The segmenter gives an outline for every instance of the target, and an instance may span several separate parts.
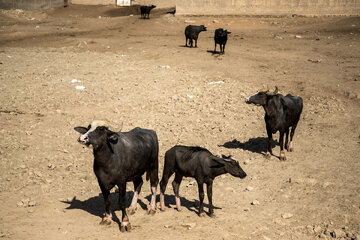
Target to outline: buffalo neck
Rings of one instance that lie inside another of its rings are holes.
[[[227,173],[226,169],[225,171],[225,166],[223,166],[218,168],[214,168],[212,169],[212,173],[214,177],[214,178],[220,175]]]
[[[277,95],[273,96],[268,96],[265,105],[262,105],[266,114],[269,118],[273,118],[274,117],[278,114],[280,113],[278,112],[282,110],[280,108],[281,106],[281,105],[275,103],[279,100],[279,96]]]
[[[113,149],[110,143],[108,142],[105,144],[103,144],[95,149],[93,151],[95,161],[100,162],[109,160],[113,154],[114,154]]]

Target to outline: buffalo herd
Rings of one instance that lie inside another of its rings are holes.
[[[158,174],[159,164],[158,160],[159,152],[159,146],[156,131],[137,127],[128,132],[112,131],[107,121],[95,120],[86,127],[75,127],[74,129],[81,134],[77,141],[87,146],[92,146],[94,158],[93,169],[98,181],[105,203],[105,212],[100,224],[109,225],[112,221],[110,191],[116,184],[119,192],[119,204],[122,214],[120,231],[130,231],[131,227],[128,215],[134,214],[137,208],[137,203],[143,182],[143,174],[150,185],[152,195],[148,214],[156,214],[156,193],[159,182]],[[176,145],[165,152],[162,178],[160,182],[160,210],[165,211],[165,200],[164,195],[169,178],[175,174],[172,184],[177,210],[181,212],[181,205],[179,193],[179,187],[183,177],[192,177],[197,181],[200,204],[198,212],[199,216],[206,216],[203,208],[204,192],[203,185],[206,184],[209,204],[209,217],[215,217],[212,202],[212,186],[214,178],[220,175],[228,173],[237,178],[245,178],[246,174],[240,166],[238,161],[229,156],[222,155],[221,157],[214,155],[207,149],[196,146],[184,146]],[[293,151],[292,141],[303,107],[302,98],[288,94],[284,96],[278,92],[277,86],[273,92],[268,89],[262,89],[244,101],[248,104],[252,104],[263,107],[265,111],[265,120],[268,137],[268,145],[265,157],[270,158],[272,154],[272,135],[279,131],[280,160],[286,160],[284,148],[284,132],[285,134],[285,150]],[[198,26],[190,25],[185,28],[186,46],[193,47],[193,39],[196,47],[199,33],[207,30],[204,25]],[[215,53],[216,49],[216,44],[220,44],[220,53],[224,53],[229,31],[220,28],[215,30]],[[134,188],[134,193],[130,207],[126,209],[126,182],[133,182]],[[141,16],[149,19],[149,13],[155,6],[141,6]]]

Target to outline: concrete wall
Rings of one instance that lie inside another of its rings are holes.
[[[69,5],[71,2],[71,0],[0,0],[0,9],[18,9],[31,10],[44,9],[56,7],[64,7],[64,5],[68,3]]]
[[[223,15],[227,14],[246,15],[288,15],[292,14],[305,15],[360,15],[360,0],[176,0],[176,13],[181,14],[200,15],[198,14],[211,15]]]

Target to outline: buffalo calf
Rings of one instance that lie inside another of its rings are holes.
[[[151,10],[157,6],[153,5],[150,5],[152,6],[140,6],[141,18],[145,19],[149,19],[149,15]]]
[[[87,146],[92,145],[94,157],[93,169],[96,176],[105,201],[105,214],[100,224],[111,225],[112,216],[111,212],[110,191],[117,184],[119,191],[119,203],[122,214],[121,231],[129,231],[131,227],[125,208],[126,183],[132,181],[134,185],[134,194],[131,205],[128,210],[129,214],[133,214],[137,206],[137,200],[143,183],[142,176],[146,172],[146,179],[150,181],[152,195],[149,213],[154,214],[156,205],[156,190],[158,183],[158,140],[155,131],[140,128],[136,128],[128,132],[113,132],[108,128],[108,124],[104,121],[95,120],[87,127],[75,127],[74,129],[81,134],[78,141]]]
[[[223,155],[222,158],[215,156],[206,149],[199,147],[179,146],[177,145],[170,149],[165,154],[165,161],[162,179],[160,183],[160,202],[161,210],[164,211],[165,209],[164,195],[168,181],[171,175],[175,172],[175,177],[172,183],[176,202],[177,210],[181,212],[181,205],[179,193],[179,187],[183,177],[192,177],[196,179],[198,186],[200,203],[199,210],[199,216],[205,216],[203,208],[204,193],[203,184],[207,183],[207,192],[209,203],[209,215],[214,218],[214,214],[212,200],[212,187],[214,178],[222,174],[229,173],[235,177],[244,178],[246,174],[239,165],[239,163],[231,158],[231,156],[227,157]]]
[[[266,154],[266,158],[270,158],[272,154],[272,140],[273,142],[272,134],[275,134],[278,130],[280,133],[280,137],[279,141],[280,147],[280,160],[286,160],[285,151],[283,150],[284,146],[283,136],[286,132],[285,147],[289,152],[293,151],[292,142],[293,138],[303,107],[303,102],[302,98],[288,94],[285,96],[278,94],[278,88],[276,87],[274,92],[270,92],[267,88],[259,91],[255,94],[249,97],[245,100],[247,104],[253,104],[264,107],[265,112],[265,116],[266,128],[268,136],[268,150]],[[291,127],[290,142],[288,141],[289,131],[290,126]]]
[[[221,28],[217,29],[216,28],[214,38],[215,44],[214,53],[216,53],[216,45],[219,44],[220,48],[220,53],[223,54],[225,53],[225,46],[227,42],[228,37],[229,36],[227,35],[232,33],[228,31]]]
[[[207,31],[206,27],[204,25],[196,26],[192,25],[188,25],[185,29],[186,45],[184,46],[188,47],[188,41],[190,47],[193,47],[193,40],[195,40],[195,47],[197,47],[197,41],[199,33],[203,31]]]

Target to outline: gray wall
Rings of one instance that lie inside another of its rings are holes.
[[[0,8],[3,9],[18,9],[31,10],[44,9],[56,7],[64,7],[65,2],[71,3],[71,0],[20,0],[0,0]]]
[[[305,15],[360,15],[360,0],[176,0],[176,14],[192,14],[199,15],[197,14],[212,15],[236,14],[245,15],[288,15],[292,14]]]

